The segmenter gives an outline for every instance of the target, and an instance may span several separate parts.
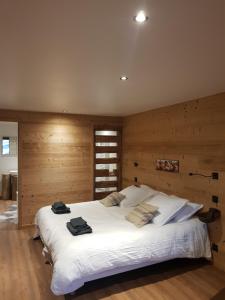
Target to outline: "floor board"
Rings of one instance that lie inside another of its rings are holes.
[[[0,213],[1,213],[7,210],[10,205],[15,204],[16,204],[16,201],[10,200],[4,200],[0,199]]]
[[[33,241],[32,237],[34,230],[32,227],[18,230],[16,224],[0,224],[0,235],[1,239],[0,250],[0,300],[13,300],[17,299],[28,300],[96,300],[98,299],[107,300],[172,300],[176,299],[183,300],[225,300],[225,273],[215,268],[204,260],[178,260],[156,265],[127,273],[95,281],[87,284],[76,292],[75,296],[68,295],[59,297],[54,296],[50,290],[51,275],[52,271],[51,266],[44,263],[41,253],[42,249],[42,245],[40,241]]]
[[[137,270],[88,283],[84,287],[77,291],[75,296],[66,295],[66,300],[90,300],[94,299],[115,300],[172,300],[176,299],[183,300],[211,300],[225,300],[225,273],[217,269],[204,260],[194,260],[183,259],[162,263],[138,270]]]

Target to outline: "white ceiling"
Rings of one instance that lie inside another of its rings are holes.
[[[83,0],[0,0],[0,108],[42,111],[62,112],[104,115],[125,115],[184,101],[225,91],[225,0]],[[140,26],[131,19],[139,9],[145,9],[150,20]],[[118,79],[124,73],[130,78],[124,83]]]

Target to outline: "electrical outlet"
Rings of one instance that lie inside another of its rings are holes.
[[[219,202],[219,197],[214,195],[212,197],[212,202],[217,203]]]
[[[219,173],[215,172],[212,172],[212,179],[217,180],[219,179]]]
[[[219,250],[219,248],[217,244],[214,243],[213,242],[211,247],[212,251],[218,252]]]

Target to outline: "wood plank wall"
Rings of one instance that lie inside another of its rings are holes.
[[[34,215],[40,207],[48,205],[57,199],[67,202],[77,202],[93,200],[93,128],[96,126],[121,126],[122,122],[122,118],[89,116],[45,113],[36,113],[16,111],[10,111],[0,110],[0,121],[19,121],[19,167],[20,171],[19,182],[19,222],[21,226],[32,224],[34,221]]]
[[[219,250],[218,254],[214,254],[215,265],[225,270],[225,93],[213,96],[183,103],[138,114],[126,117],[124,120],[123,135],[123,187],[127,186],[133,183],[134,176],[138,178],[138,182],[146,184],[170,194],[175,194],[205,205],[205,209],[216,206],[211,200],[212,195],[219,195],[219,202],[218,207],[222,213],[222,219],[210,225],[211,240],[219,245]],[[169,173],[155,170],[155,163],[156,159],[178,159],[180,162],[180,173]],[[219,181],[201,177],[189,177],[188,172],[197,172],[208,174],[214,171],[219,171]],[[137,168],[133,164],[136,160],[140,164]]]

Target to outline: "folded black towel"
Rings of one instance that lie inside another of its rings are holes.
[[[78,218],[74,218],[70,220],[71,225],[75,228],[79,229],[80,228],[85,228],[83,227],[87,226],[87,222],[81,217],[76,217]]]
[[[72,233],[71,234],[75,236],[84,234],[88,233],[92,233],[92,231],[91,227],[87,225],[82,229],[81,230],[79,229],[74,228],[70,222],[67,222],[67,226],[68,230]]]
[[[70,213],[70,208],[65,205],[62,201],[56,201],[58,202],[54,202],[51,208],[54,213],[57,214],[63,214]]]
[[[59,202],[54,202],[52,206],[52,208],[54,208],[56,210],[61,210],[66,208],[66,205],[61,201],[57,201]]]
[[[52,207],[53,208],[51,208],[54,213],[57,214],[66,214],[71,212],[69,207],[65,207],[64,209],[56,209]]]

